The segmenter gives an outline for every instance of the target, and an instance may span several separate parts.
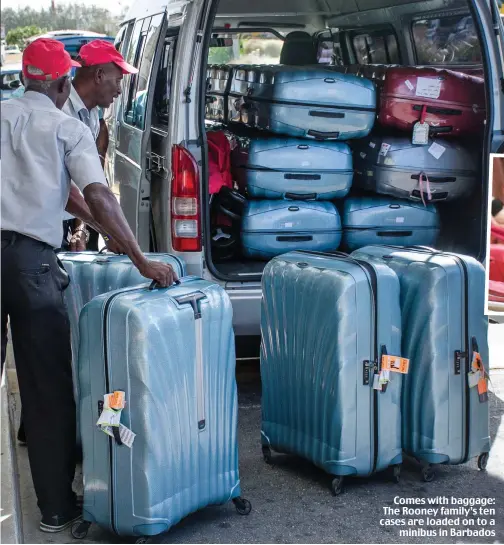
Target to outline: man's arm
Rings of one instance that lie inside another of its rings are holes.
[[[96,146],[89,129],[85,127],[83,131],[65,152],[65,163],[71,178],[75,182],[76,188],[71,187],[68,212],[76,215],[100,232],[109,236],[119,244],[144,277],[155,280],[163,286],[170,285],[177,277],[172,267],[166,264],[147,260],[143,254],[125,218],[117,199],[107,186],[103,171],[100,164]],[[75,198],[75,192],[81,187],[88,210]],[[88,215],[89,211],[91,217],[86,220],[84,216]]]

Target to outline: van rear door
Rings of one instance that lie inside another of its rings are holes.
[[[123,81],[122,96],[115,120],[114,181],[119,190],[120,203],[131,228],[143,251],[150,251],[150,171],[157,168],[150,151],[151,126],[151,116],[146,113],[152,111],[155,78],[162,51],[158,44],[165,31],[166,21],[166,13],[162,12],[129,22],[127,31],[130,36],[125,54],[126,61],[139,69],[138,73],[125,76]]]

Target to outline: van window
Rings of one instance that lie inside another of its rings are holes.
[[[129,76],[128,95],[124,116],[126,123],[143,130],[145,126],[145,115],[147,95],[149,79],[153,60],[158,40],[159,30],[164,15],[160,14],[151,18],[147,18],[136,23],[133,32],[128,53],[128,62],[140,70],[137,74],[133,74]]]
[[[365,33],[353,34],[352,44],[356,58],[358,64],[400,64],[397,40],[394,34],[381,32],[375,33]]]
[[[125,44],[125,40],[127,25],[122,26],[119,31],[114,41],[114,45],[117,51],[121,53],[124,57],[125,51],[124,52]]]
[[[165,41],[163,49],[162,57],[156,82],[154,97],[154,110],[155,118],[153,123],[159,123],[163,125],[168,125],[169,106],[171,94],[171,82],[173,67],[173,61],[175,52],[176,38],[173,37]]]
[[[437,18],[416,20],[412,24],[412,31],[418,64],[478,64],[482,63],[482,57],[479,42],[472,17],[465,15],[452,15]]]
[[[242,33],[214,34],[212,37],[221,41],[222,45],[210,47],[208,61],[209,64],[257,64],[261,65],[270,64],[279,64],[281,52],[283,44],[283,40],[272,34],[267,32],[256,32],[250,33],[244,32]]]

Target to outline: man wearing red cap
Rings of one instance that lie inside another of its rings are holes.
[[[122,56],[111,43],[103,40],[94,40],[80,47],[78,60],[82,67],[77,69],[71,88],[69,97],[64,106],[63,111],[86,124],[90,129],[94,138],[98,140],[99,136],[107,140],[106,125],[100,121],[99,108],[104,109],[108,108],[121,92],[121,84],[124,74],[137,73],[137,69],[125,62]],[[90,234],[83,223],[77,220],[73,230],[73,236],[71,242],[71,249],[82,249],[90,239]],[[100,149],[100,156],[103,165],[106,149]],[[96,238],[93,242],[97,244],[97,231],[92,231],[91,235]]]
[[[72,486],[75,470],[76,417],[72,381],[69,321],[62,295],[69,282],[68,276],[58,261],[54,249],[60,247],[62,236],[62,216],[65,209],[103,234],[107,233],[132,260],[143,276],[156,280],[163,286],[171,284],[175,278],[172,267],[148,261],[140,250],[115,197],[107,186],[91,131],[84,124],[60,111],[70,93],[69,76],[72,66],[77,66],[59,41],[39,38],[29,45],[23,55],[23,71],[26,87],[25,96],[4,102],[1,112],[1,138],[2,176],[1,180],[2,300],[2,366],[5,359],[8,319],[10,324],[21,398],[31,472],[42,518],[40,529],[46,532],[57,532],[64,529],[80,516]]]
[[[137,69],[124,61],[124,59],[111,43],[103,40],[95,40],[82,46],[79,51],[79,62],[82,67],[77,69],[72,84],[69,97],[62,110],[66,113],[86,124],[90,129],[99,149],[99,154],[103,166],[108,143],[108,133],[105,123],[100,118],[99,109],[107,109],[121,92],[121,82],[124,74],[137,73]],[[72,217],[66,214],[65,221],[71,225],[70,249],[79,251],[85,249],[88,242],[92,249],[97,249],[98,241],[98,233],[92,229],[88,230],[85,224],[78,219],[72,221]],[[106,145],[99,146],[103,141]]]

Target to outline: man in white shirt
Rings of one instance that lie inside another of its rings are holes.
[[[111,43],[103,40],[94,40],[80,47],[78,59],[81,67],[76,70],[69,97],[62,109],[67,114],[83,122],[89,127],[94,138],[98,143],[98,139],[108,141],[108,135],[106,126],[104,122],[100,123],[100,111],[109,107],[121,91],[121,83],[123,75],[138,72],[133,66],[129,65]],[[90,243],[89,249],[97,250],[97,232],[91,229],[91,233],[80,220],[74,220],[72,224],[72,235],[69,246],[73,250],[82,250],[86,248],[86,242]],[[104,166],[106,149],[99,149],[100,158]],[[71,219],[70,216],[64,219]]]
[[[67,211],[115,242],[131,259],[142,275],[167,286],[176,278],[172,268],[164,264],[148,261],[140,250],[115,197],[107,186],[94,139],[88,127],[60,110],[70,94],[69,73],[74,63],[59,41],[38,38],[27,47],[23,55],[23,71],[26,87],[24,97],[4,102],[1,112],[1,145],[2,167],[1,189],[2,295],[2,366],[5,358],[8,320],[10,325],[19,384],[31,472],[42,518],[40,529],[45,532],[57,532],[66,528],[80,516],[72,486],[75,469],[76,420],[72,381],[69,321],[63,298],[69,280],[54,251],[61,244],[63,210]]]

